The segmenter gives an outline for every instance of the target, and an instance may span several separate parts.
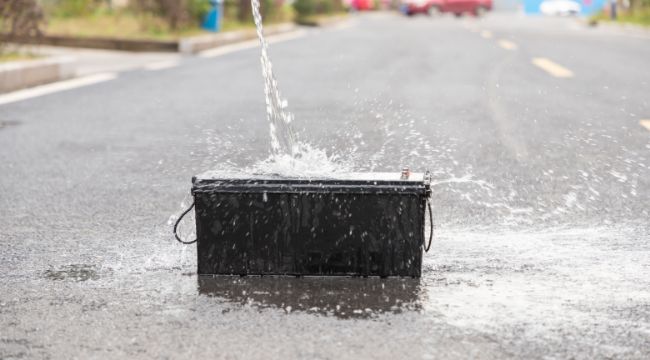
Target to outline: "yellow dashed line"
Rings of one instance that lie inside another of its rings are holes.
[[[574,73],[570,70],[548,59],[544,58],[533,58],[532,63],[548,73],[553,76],[559,78],[570,78],[574,76]]]
[[[644,127],[648,130],[650,131],[650,119],[639,120],[640,125]]]
[[[480,34],[482,38],[489,39],[493,37],[491,36],[493,36],[491,32],[487,30],[482,30]]]
[[[503,39],[498,41],[499,46],[507,50],[516,50],[518,46],[513,42],[506,40]]]

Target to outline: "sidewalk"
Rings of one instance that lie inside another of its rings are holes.
[[[63,57],[72,58],[73,76],[78,77],[107,72],[120,72],[148,66],[158,63],[162,64],[180,61],[183,55],[176,53],[152,52],[130,52],[109,50],[89,49],[46,46],[30,47],[30,52],[40,55],[51,57]]]
[[[185,40],[184,45],[187,51],[181,52],[139,52],[40,45],[21,45],[16,47],[16,51],[27,52],[41,57],[40,59],[21,61],[16,61],[0,64],[0,94],[4,94],[46,84],[68,79],[85,77],[100,74],[112,74],[137,69],[152,70],[160,70],[178,65],[184,57],[196,55],[203,57],[206,53],[223,51],[230,47],[257,42],[255,33],[250,34],[239,32],[233,33],[223,33],[218,36],[210,35],[189,38]],[[267,38],[271,40],[294,35],[302,31],[292,24],[289,26],[279,27]]]
[[[136,53],[121,51],[68,48],[45,46],[31,48],[32,52],[46,57],[36,60],[11,62],[7,64],[0,64],[0,85],[10,84],[10,86],[0,86],[0,106],[38,96],[112,80],[118,78],[121,72],[133,70],[156,71],[174,68],[182,64],[184,60],[193,56],[176,53]],[[201,58],[212,58],[233,52],[260,47],[257,39],[228,44],[200,52],[195,55]],[[268,42],[273,43],[287,41],[305,36],[306,30],[299,30],[268,37]]]
[[[141,52],[137,53],[121,51],[86,49],[45,46],[23,46],[16,50],[37,55],[36,59],[0,63],[0,94],[6,94],[34,87],[76,78],[82,78],[97,74],[109,74],[141,68],[154,70],[175,65],[179,63],[182,56],[178,53],[149,53]]]

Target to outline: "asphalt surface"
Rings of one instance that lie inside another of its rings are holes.
[[[270,52],[281,90],[288,99],[301,139],[329,152],[356,171],[397,171],[407,164],[414,170],[431,169],[434,175],[435,243],[425,258],[422,279],[221,278],[200,280],[196,275],[195,247],[178,245],[170,235],[169,221],[187,201],[191,175],[211,169],[245,168],[267,157],[269,144],[258,48],[245,49],[211,58],[185,58],[176,66],[124,72],[111,80],[0,106],[0,358],[307,358],[320,359],[397,358],[650,358],[650,132],[641,121],[650,118],[650,39],[639,34],[587,28],[571,19],[528,19],[493,13],[482,20],[379,15],[358,17],[336,28],[308,30],[293,39],[272,44]],[[545,58],[546,70],[532,63]]]

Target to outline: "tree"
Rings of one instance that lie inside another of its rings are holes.
[[[239,0],[239,8],[238,17],[240,22],[252,22],[252,5],[250,0]]]
[[[132,0],[131,3],[138,11],[147,12],[163,17],[171,30],[176,30],[191,23],[198,23],[209,9],[209,2],[206,0]]]
[[[0,52],[2,52],[5,44],[17,38],[24,37],[36,37],[42,34],[41,28],[45,20],[43,12],[37,0],[0,0],[0,34],[2,34],[2,42],[0,42]]]

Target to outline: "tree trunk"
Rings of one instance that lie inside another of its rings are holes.
[[[252,21],[252,8],[251,1],[249,0],[239,0],[239,9],[238,18],[240,22],[248,22]]]

